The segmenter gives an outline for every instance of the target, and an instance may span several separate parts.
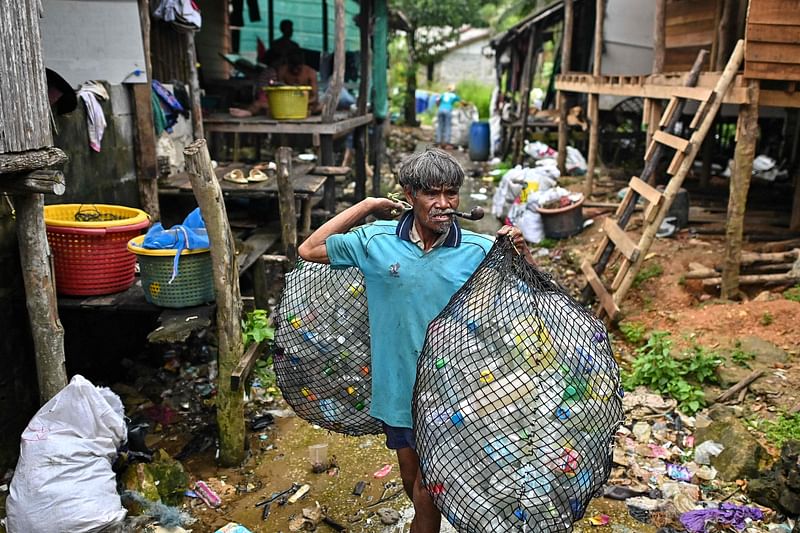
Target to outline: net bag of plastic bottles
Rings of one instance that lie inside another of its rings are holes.
[[[475,272],[428,327],[424,346],[418,361],[413,410],[417,446],[424,483],[442,514],[461,532],[570,532],[574,521],[582,517],[590,500],[607,480],[611,468],[612,440],[623,418],[620,376],[604,324],[575,301],[547,275],[529,264],[518,254],[508,238],[500,238]]]
[[[287,276],[285,288],[277,312],[274,361],[277,383],[285,399],[298,416],[311,423],[332,431],[355,436],[382,433],[381,422],[369,415],[371,396],[371,368],[370,341],[366,291],[362,273],[356,268],[334,269],[327,265],[301,261]]]

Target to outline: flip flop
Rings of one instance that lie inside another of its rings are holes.
[[[223,179],[227,181],[239,184],[247,184],[248,181],[241,169],[235,169],[223,175]]]
[[[266,181],[268,178],[267,174],[256,168],[250,169],[250,171],[246,181],[248,182],[255,183]]]

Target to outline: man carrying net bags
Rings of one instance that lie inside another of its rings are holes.
[[[569,531],[610,473],[611,441],[622,418],[619,372],[603,324],[577,304],[545,274],[537,270],[520,230],[505,225],[494,238],[463,230],[455,219],[464,172],[456,160],[442,150],[430,149],[406,159],[398,172],[408,205],[385,198],[369,198],[345,210],[314,232],[298,249],[303,261],[289,276],[279,310],[275,368],[283,395],[301,417],[328,429],[354,435],[384,432],[388,448],[396,450],[404,487],[415,508],[412,533],[439,532],[442,513],[460,532]],[[379,221],[352,228],[370,214]]]

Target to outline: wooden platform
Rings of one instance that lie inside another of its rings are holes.
[[[348,132],[358,127],[371,123],[373,119],[373,115],[369,113],[353,117],[347,112],[335,113],[333,122],[327,123],[322,123],[321,116],[317,115],[299,120],[277,120],[261,116],[257,116],[242,118],[236,118],[226,113],[222,114],[212,114],[204,119],[203,124],[205,132],[209,133],[218,132],[241,133],[280,134],[306,134],[335,135]]]
[[[687,73],[675,73],[635,76],[597,76],[581,73],[567,73],[556,76],[555,89],[567,92],[661,99],[668,99],[675,96],[697,99],[703,99],[719,79],[720,72],[702,73],[696,87],[682,87]],[[800,91],[794,91],[792,85],[787,85],[787,90],[778,90],[762,88],[759,92],[758,104],[762,106],[800,108]],[[735,104],[743,104],[750,103],[743,76],[738,74],[725,96],[722,103]]]

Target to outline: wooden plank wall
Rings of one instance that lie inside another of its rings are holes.
[[[712,58],[717,37],[718,20],[720,15],[720,0],[668,0],[666,7],[665,26],[665,38],[666,44],[664,72],[686,71],[690,70],[699,50],[703,48],[712,52],[703,68],[707,69]]]
[[[800,81],[800,3],[796,0],[757,0],[750,3],[746,29],[745,68],[745,77],[759,79]]]
[[[184,35],[180,33],[170,24],[159,20],[151,19],[151,46],[152,78],[164,83],[174,80],[178,80],[188,84],[189,80],[189,63],[187,57],[187,47]]]
[[[13,153],[42,148],[53,145],[50,125],[50,111],[39,24],[41,4],[38,0],[0,0],[0,48],[3,52],[0,56],[0,153]]]

